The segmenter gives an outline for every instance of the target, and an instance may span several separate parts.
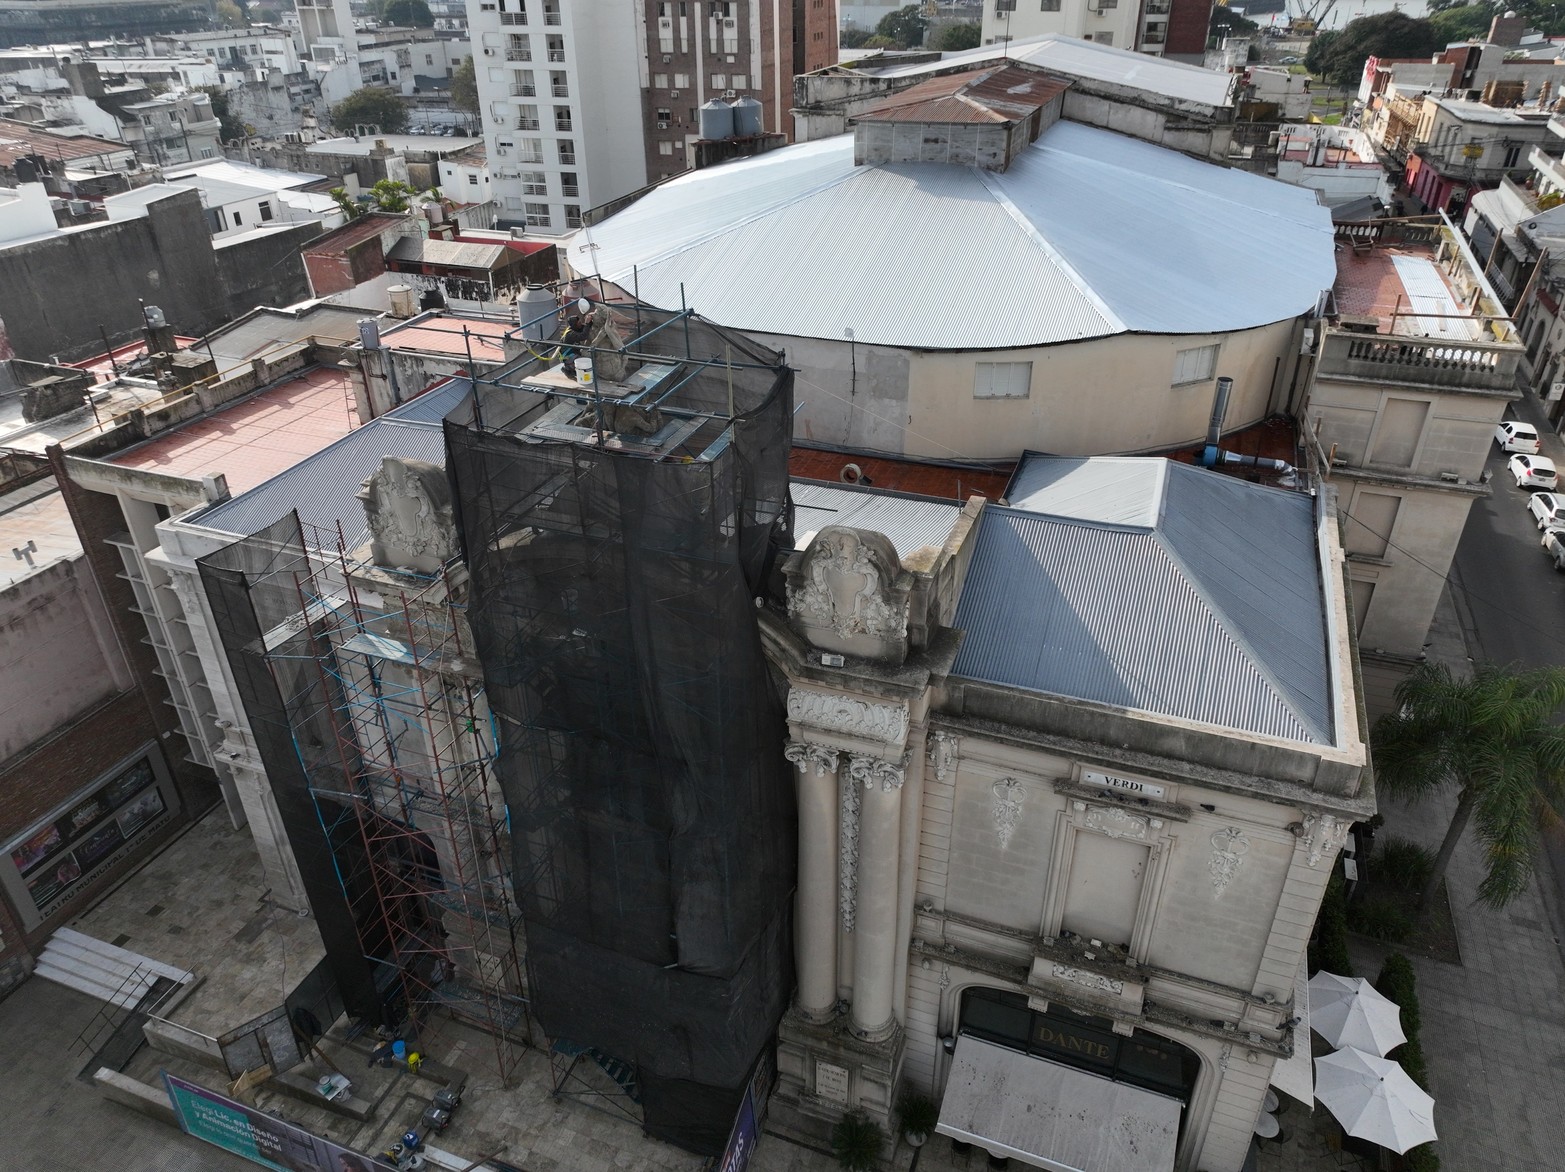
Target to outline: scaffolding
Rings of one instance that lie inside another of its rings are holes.
[[[794,842],[791,774],[777,747],[785,736],[781,695],[767,668],[755,612],[778,552],[792,546],[787,474],[792,376],[778,354],[693,315],[626,303],[605,309],[628,342],[578,348],[596,376],[589,385],[524,360],[480,377],[468,402],[445,418],[447,459],[472,587],[472,630],[501,742],[495,765],[512,817],[512,878],[526,927],[530,1004],[555,1057],[556,1094],[595,1062],[639,1109],[647,1132],[704,1154],[720,1152],[757,1059],[773,1038],[790,990]]]
[[[347,917],[319,916],[327,951],[360,975],[358,1000],[347,994],[349,1009],[427,1047],[446,1017],[464,1021],[492,1037],[500,1081],[510,1086],[530,1036],[521,963],[520,918],[506,881],[507,819],[492,768],[497,744],[466,629],[465,573],[459,566],[432,576],[389,570],[354,557],[340,531],[308,536],[295,516],[214,556],[239,567],[258,636],[237,648],[277,686],[278,705],[248,694],[245,703],[276,789],[278,753],[297,762],[314,827],[298,827],[300,810],[278,801],[297,853],[301,836],[325,845],[334,901]],[[323,881],[318,849],[299,859],[307,885]],[[257,692],[257,673],[245,673],[239,687]],[[223,568],[203,563],[204,577]]]

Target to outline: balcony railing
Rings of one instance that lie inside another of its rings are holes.
[[[531,97],[536,96],[536,85],[524,83],[513,83],[510,91],[512,96],[523,97]]]
[[[533,58],[530,49],[513,49],[506,49],[506,60],[520,62],[531,62]]]
[[[1565,161],[1551,154],[1541,146],[1534,146],[1528,155],[1528,163],[1548,184],[1557,189],[1565,190]]]
[[[1475,389],[1512,390],[1523,348],[1515,343],[1457,342],[1379,334],[1369,335],[1332,328],[1326,332],[1318,367],[1318,377],[1343,376],[1384,382],[1393,381]]]
[[[554,49],[552,48],[548,50],[547,57],[548,61],[552,63],[563,63],[565,60],[565,53],[563,49]]]
[[[545,25],[554,26],[559,26],[562,22],[561,13],[556,10],[546,10],[544,14],[544,21]]]
[[[551,84],[551,92],[553,97],[558,98],[569,98],[569,87],[567,83],[560,83],[556,82]]]
[[[532,118],[520,117],[517,122],[517,128],[521,130],[536,131],[540,129],[540,120],[536,118]]]
[[[554,122],[556,132],[570,132],[573,130],[572,119],[568,116],[563,116],[556,115]]]

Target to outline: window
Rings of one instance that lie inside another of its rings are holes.
[[[660,155],[669,156],[673,155],[673,143],[666,141],[662,141],[658,143],[658,148]]]
[[[431,54],[425,54],[425,60],[426,64],[431,66],[434,64],[433,57]]]
[[[212,148],[202,148],[200,152],[200,157],[206,159],[215,157],[216,151]]]
[[[661,123],[669,123],[672,119],[672,113],[670,108],[658,108],[656,111],[656,120]]]
[[[665,74],[654,74],[652,80],[653,88],[658,89],[665,89],[669,88],[669,75]]]
[[[688,89],[690,84],[690,79],[688,74],[680,73],[674,73],[674,79],[673,88],[681,90]]]
[[[1040,11],[1045,12],[1059,12],[1061,9],[1061,0],[1041,0],[1040,7]]]
[[[1508,170],[1516,168],[1519,162],[1520,146],[1508,146],[1505,152],[1503,163],[1503,167]]]
[[[1016,11],[1016,0],[996,0],[996,5],[995,9],[997,14],[1004,14]]]
[[[233,213],[233,221],[235,226],[238,226],[242,224],[242,215],[237,211]]]
[[[525,104],[518,107],[518,129],[525,130],[538,130],[540,127],[538,115],[538,109],[536,105]]]
[[[569,107],[557,106],[554,110],[554,124],[556,132],[570,132],[573,128],[571,111]]]
[[[748,88],[747,79],[747,75],[737,74],[732,76],[731,83],[731,88],[735,90],[744,90]]]
[[[538,138],[522,138],[519,143],[519,153],[520,161],[526,163],[543,163],[543,140]]]
[[[1214,377],[1219,345],[1213,344],[1179,351],[1176,356],[1172,380],[1174,386],[1207,381]]]
[[[563,139],[558,141],[558,152],[559,162],[564,165],[574,165],[576,161],[576,155],[573,140]]]
[[[272,207],[269,201],[260,201],[258,205],[260,220],[264,222],[272,220],[274,215]]]
[[[521,173],[522,188],[524,195],[547,195],[547,180],[546,173],[537,171],[525,171]]]
[[[713,73],[710,80],[713,88],[720,91],[727,88],[727,75],[722,73]]]
[[[470,186],[478,186],[478,175],[475,173],[468,173],[467,177],[467,181]]]
[[[1090,39],[1100,44],[1113,46],[1113,34],[1110,32],[1100,32],[1093,35]]]
[[[554,71],[550,74],[551,84],[551,95],[556,98],[569,98],[569,89],[567,76],[564,72]]]
[[[980,362],[975,365],[974,398],[1028,398],[1030,391],[1032,366],[1030,362]]]
[[[564,206],[567,228],[579,228],[582,226],[580,205],[568,204]]]
[[[525,206],[526,223],[528,227],[550,227],[552,222],[548,204],[528,202]]]
[[[529,38],[524,35],[511,34],[508,39],[508,45],[506,51],[507,59],[513,61],[530,62],[532,58]]]
[[[579,196],[579,187],[577,174],[573,172],[561,172],[562,194],[568,197]]]

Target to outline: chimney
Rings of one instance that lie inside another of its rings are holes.
[[[1487,39],[1491,43],[1506,47],[1518,47],[1526,30],[1526,18],[1518,16],[1514,11],[1507,11],[1502,15],[1495,16],[1491,24]]]

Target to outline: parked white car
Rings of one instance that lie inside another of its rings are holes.
[[[1495,429],[1494,437],[1503,452],[1531,454],[1537,454],[1540,450],[1540,440],[1536,429],[1531,425],[1523,422],[1511,420],[1500,423]]]
[[[1552,489],[1556,486],[1557,471],[1553,461],[1545,457],[1534,455],[1518,454],[1511,457],[1507,466],[1515,481],[1517,487],[1531,490]]]
[[[1565,525],[1565,497],[1553,492],[1544,491],[1532,494],[1528,500],[1528,508],[1540,530],[1545,529],[1552,525]]]
[[[1551,525],[1544,530],[1541,542],[1544,551],[1551,559],[1556,571],[1565,571],[1565,526]]]

